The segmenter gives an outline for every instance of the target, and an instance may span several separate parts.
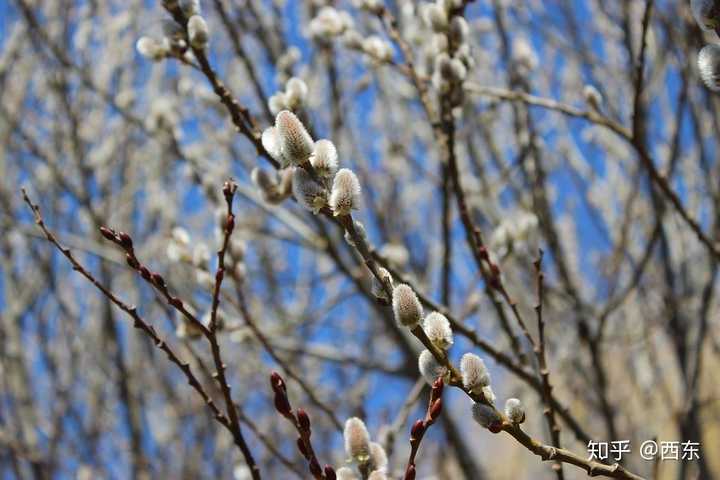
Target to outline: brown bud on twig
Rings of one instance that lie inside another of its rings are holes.
[[[151,274],[149,270],[144,266],[140,266],[140,268],[139,270],[142,278],[148,281],[152,280],[151,279]]]
[[[316,477],[321,477],[323,472],[322,473],[322,468],[319,463],[317,459],[318,458],[312,457],[309,462],[309,469],[312,474]]]
[[[140,265],[136,258],[132,255],[130,254],[126,254],[126,261],[128,265],[132,268],[136,270],[140,267]]]
[[[127,234],[127,233],[122,231],[117,234],[118,241],[119,239],[119,244],[125,249],[130,251],[133,247],[133,242],[129,234]]]
[[[287,418],[292,419],[292,410],[288,399],[285,392],[279,392],[279,391],[275,393],[274,404],[277,411],[281,414]]]
[[[225,229],[226,233],[230,234],[234,230],[235,222],[235,216],[232,214],[228,214],[227,219],[225,225]]]
[[[285,393],[286,389],[284,380],[278,372],[272,372],[270,378],[272,390],[276,393],[281,393],[279,392]]]
[[[310,436],[311,430],[310,420],[308,415],[306,411],[302,408],[298,408],[296,412],[299,426],[302,431]]]
[[[166,283],[164,279],[159,273],[155,272],[153,272],[151,276],[152,283],[161,288],[166,287]]]
[[[297,445],[298,449],[303,456],[304,458],[309,459],[310,454],[309,453],[303,440],[300,436],[297,440]]]
[[[99,229],[104,238],[111,241],[116,241],[116,239],[115,234],[113,230],[107,227],[101,226]]]
[[[439,399],[442,395],[442,394],[444,387],[444,382],[442,377],[438,377],[434,382],[432,385],[431,396],[431,400]]]
[[[336,480],[337,478],[335,471],[330,465],[325,465],[324,470],[324,474],[326,479],[329,480]]]
[[[406,471],[405,475],[404,480],[414,480],[416,476],[416,470],[414,465],[409,465]]]
[[[413,425],[411,429],[411,442],[416,441],[424,432],[426,427],[424,422],[422,421],[424,420],[417,420]]]
[[[229,180],[224,183],[223,188],[223,193],[227,202],[231,203],[234,195],[238,188],[236,182]]]

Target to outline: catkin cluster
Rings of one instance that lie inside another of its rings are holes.
[[[209,42],[210,32],[206,21],[200,12],[200,5],[198,0],[184,0],[179,2],[162,2],[170,8],[179,7],[187,20],[184,25],[172,19],[165,19],[162,23],[162,36],[158,38],[153,36],[141,36],[136,43],[136,49],[140,55],[154,61],[158,61],[170,57],[182,58],[186,61],[191,61],[190,47],[200,50],[206,49]]]
[[[346,421],[343,434],[344,438],[345,452],[348,458],[348,462],[357,468],[357,473],[354,468],[346,466],[338,469],[336,473],[337,480],[357,480],[361,478],[366,478],[376,480],[385,480],[387,476],[388,457],[381,444],[371,441],[369,433],[364,423],[360,418],[352,417]],[[368,477],[363,476],[361,472],[370,472]]]

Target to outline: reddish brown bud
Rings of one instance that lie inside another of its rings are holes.
[[[312,475],[316,477],[321,477],[322,475],[322,468],[319,463],[317,459],[313,456],[310,460],[309,465],[309,469]]]
[[[307,413],[304,409],[298,408],[296,412],[299,426],[301,431],[305,432],[309,434],[311,430],[311,426],[309,417]]]
[[[302,438],[299,437],[296,442],[298,449],[303,456],[304,458],[309,459],[309,453]]]
[[[329,480],[336,480],[336,475],[335,471],[331,466],[326,464],[324,468],[324,474],[326,479]]]
[[[130,254],[126,254],[126,261],[128,265],[132,268],[136,270],[140,267],[140,265],[136,258],[132,255]]]
[[[431,423],[435,422],[440,415],[442,410],[442,400],[443,399],[439,398],[433,402],[431,409],[430,407],[429,418]]]
[[[485,246],[481,246],[479,249],[479,255],[483,261],[489,261],[489,254],[487,249]]]
[[[229,214],[226,221],[225,225],[225,229],[227,233],[231,233],[233,231],[235,224],[235,216],[231,214]]]
[[[133,243],[131,238],[130,235],[125,232],[120,231],[117,235],[121,246],[126,249],[128,249],[128,250],[133,248]]]
[[[276,392],[274,400],[274,404],[277,411],[284,416],[288,418],[292,418],[292,413],[290,404],[288,399],[284,392]]]
[[[166,283],[164,279],[159,273],[155,272],[151,275],[152,282],[157,286],[160,287],[165,287]]]
[[[274,392],[279,393],[284,393],[286,390],[284,380],[278,372],[272,372],[270,378],[271,384],[271,388],[272,386]]]
[[[424,433],[425,429],[426,428],[424,423],[423,420],[417,420],[413,425],[411,429],[411,441],[418,438]]]
[[[498,433],[503,430],[502,429],[502,421],[500,420],[494,420],[487,427],[490,432],[494,433]]]
[[[147,280],[151,280],[151,274],[149,270],[144,266],[140,266],[140,273],[143,279]]]
[[[102,226],[99,229],[100,232],[106,240],[114,241],[116,240],[114,231],[112,229]]]
[[[230,201],[234,195],[237,189],[237,185],[234,181],[229,180],[225,182],[224,181],[223,189],[223,193],[226,199],[226,200]]]
[[[170,298],[169,302],[173,307],[178,308],[183,308],[183,301],[176,297],[171,297],[173,298]]]
[[[406,471],[404,479],[407,480],[414,480],[416,476],[416,471],[415,466],[411,464],[412,465],[409,465]]]
[[[220,268],[216,271],[215,280],[217,284],[221,283],[224,277],[224,269]]]

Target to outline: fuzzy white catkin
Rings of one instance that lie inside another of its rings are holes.
[[[208,26],[205,20],[202,16],[196,14],[189,18],[187,26],[190,43],[193,48],[200,49],[206,48],[209,41],[209,31]]]
[[[435,31],[438,32],[444,31],[448,25],[448,17],[444,8],[438,4],[432,3],[424,6],[422,13],[423,19],[427,25]]]
[[[525,413],[524,408],[520,400],[516,398],[510,398],[506,400],[504,411],[507,417],[514,423],[519,424],[524,422],[525,418]]]
[[[391,60],[393,55],[393,47],[380,37],[375,35],[371,35],[363,40],[362,45],[362,50],[370,57],[379,62],[387,62]]]
[[[394,316],[398,324],[412,329],[418,325],[422,319],[423,313],[423,308],[417,296],[410,286],[406,284],[400,284],[393,289],[393,294],[392,303]]]
[[[359,208],[361,188],[359,181],[353,171],[344,167],[335,174],[330,197],[329,204],[335,216],[346,215],[350,214],[351,210]]]
[[[276,127],[272,126],[264,130],[261,136],[261,142],[263,146],[270,156],[278,162],[282,162],[282,155],[281,146],[279,141]]]
[[[482,388],[490,384],[490,375],[482,359],[476,355],[471,353],[466,353],[461,357],[460,368],[464,387],[471,391],[476,392],[480,391]]]
[[[275,125],[277,136],[279,142],[283,168],[292,165],[299,165],[305,162],[313,152],[314,146],[314,142],[302,123],[295,114],[287,110],[283,110],[277,115]]]
[[[474,403],[472,407],[472,414],[475,421],[482,426],[486,428],[493,422],[501,421],[501,419],[495,410],[491,407],[487,405],[479,403]]]
[[[597,88],[592,85],[584,85],[583,92],[583,96],[590,107],[594,110],[599,111],[603,103],[603,99],[602,95]]]
[[[276,115],[283,110],[289,108],[286,101],[285,94],[282,92],[278,92],[270,97],[268,100],[268,106],[272,114]]]
[[[446,369],[441,365],[437,361],[433,354],[428,350],[423,350],[418,357],[418,367],[421,374],[428,384],[432,385],[439,376],[444,376]]]
[[[251,179],[254,184],[260,189],[263,194],[270,192],[277,187],[277,183],[271,176],[268,171],[259,167],[254,167],[251,173]]]
[[[447,350],[453,343],[453,333],[449,321],[445,316],[438,312],[431,312],[425,319],[423,323],[423,328],[428,337],[435,346],[443,350]]]
[[[698,57],[698,67],[700,76],[705,85],[712,91],[720,91],[720,46],[715,44],[711,44],[703,47],[700,51]]]
[[[293,174],[292,188],[294,196],[300,205],[316,214],[326,205],[326,192],[324,188],[312,179],[309,173],[304,169],[300,167],[295,167]]]
[[[308,91],[308,88],[305,82],[301,78],[293,77],[287,81],[285,88],[285,105],[291,109],[296,109],[301,106],[302,106],[306,99]]]
[[[388,463],[388,459],[385,450],[381,444],[376,442],[370,442],[370,456],[371,468],[376,471],[380,471],[385,472],[387,468]]]
[[[190,236],[185,228],[179,227],[174,227],[171,233],[173,239],[180,244],[184,246],[189,246],[190,242]]]
[[[200,14],[200,0],[181,0],[180,5],[183,12],[187,17],[191,17],[191,16]]]
[[[154,61],[158,61],[166,57],[168,53],[168,50],[163,43],[151,37],[144,36],[136,41],[136,49],[140,55]]]
[[[322,139],[315,142],[315,146],[314,151],[310,158],[310,162],[318,175],[325,178],[330,178],[335,174],[338,164],[338,154],[335,146],[330,140]]]
[[[359,463],[364,463],[369,459],[370,451],[370,436],[364,423],[359,417],[352,417],[346,421],[344,428],[344,442],[346,454],[352,459]]]
[[[352,469],[348,467],[340,467],[336,472],[336,476],[337,480],[358,480],[358,477]]]

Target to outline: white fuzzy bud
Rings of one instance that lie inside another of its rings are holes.
[[[293,173],[292,190],[294,196],[300,205],[316,214],[327,204],[327,195],[323,186],[314,181],[308,172],[304,169],[300,167],[296,167]]]
[[[150,37],[144,36],[139,39],[136,43],[136,49],[140,55],[154,61],[160,61],[168,55],[169,51],[166,44]]]
[[[264,130],[261,136],[261,142],[263,146],[270,156],[277,161],[281,163],[282,157],[282,152],[281,147],[277,133],[277,129],[274,127],[269,127]]]
[[[467,73],[467,68],[461,60],[457,58],[453,58],[450,62],[450,71],[451,69],[453,79],[457,81],[461,82],[466,79]]]
[[[291,192],[292,182],[292,171],[289,169],[281,172],[281,181],[279,184],[275,175],[264,169],[255,166],[251,173],[251,178],[253,182],[258,188],[264,201],[273,204],[278,204],[288,197]]]
[[[421,374],[428,384],[432,385],[437,378],[446,374],[446,368],[439,363],[432,353],[428,350],[423,350],[418,357],[418,368]]]
[[[533,46],[527,38],[521,36],[517,36],[512,43],[512,59],[521,70],[522,73],[526,74],[537,68],[539,62]]]
[[[343,168],[337,172],[334,178],[330,197],[329,201],[329,205],[332,209],[335,216],[350,214],[352,209],[359,209],[361,187],[356,175],[351,169]]]
[[[193,48],[199,49],[203,49],[207,47],[209,40],[209,30],[205,19],[201,16],[196,14],[189,18],[187,26],[190,43]]]
[[[385,450],[381,444],[376,442],[370,442],[370,456],[371,468],[376,471],[385,472],[387,468],[388,464],[388,459]]]
[[[484,387],[490,384],[490,375],[482,359],[476,355],[471,353],[467,353],[462,356],[460,364],[460,368],[464,387],[473,392],[477,393]]]
[[[456,46],[465,42],[468,36],[469,32],[469,26],[467,22],[464,17],[460,16],[454,16],[451,21],[449,31],[452,38]]]
[[[480,403],[474,403],[472,407],[472,414],[475,421],[479,424],[485,428],[488,428],[491,424],[502,421],[501,417],[500,417],[495,409],[487,405]]]
[[[338,164],[338,154],[335,146],[330,140],[322,139],[315,142],[315,147],[313,153],[310,158],[310,162],[317,174],[324,178],[330,178],[335,174]]]
[[[179,227],[174,227],[171,233],[173,239],[181,245],[185,246],[189,246],[190,242],[190,236],[185,228]]]
[[[533,255],[537,254],[540,240],[539,221],[535,214],[528,212],[521,212],[516,219],[515,232],[515,240],[525,246],[529,253]]]
[[[393,52],[392,46],[380,37],[373,35],[364,39],[362,43],[362,50],[373,59],[378,62],[388,62],[392,60]]]
[[[313,152],[314,144],[312,139],[302,123],[295,114],[287,110],[279,112],[276,118],[275,126],[279,142],[282,161],[282,166],[286,167],[290,165],[299,165],[305,162]]]
[[[287,82],[285,88],[285,105],[290,109],[296,109],[303,105],[306,99],[308,91],[308,88],[306,84],[302,79],[295,77],[291,77]]]
[[[520,400],[516,398],[510,398],[506,401],[504,410],[506,415],[513,423],[518,424],[525,422],[525,413],[524,408]]]
[[[370,436],[364,423],[360,418],[352,417],[346,421],[344,428],[344,441],[346,454],[354,461],[361,464],[367,462],[370,457]]]
[[[289,108],[287,104],[285,94],[282,92],[278,92],[270,97],[268,100],[268,106],[272,114],[276,115],[285,109]]]
[[[422,13],[423,19],[430,28],[437,32],[441,32],[446,30],[448,26],[448,18],[447,13],[443,7],[434,3],[432,3],[424,6]]]
[[[355,30],[347,30],[343,35],[341,39],[344,46],[349,49],[356,50],[362,50],[363,46],[363,39],[362,35]]]
[[[428,337],[435,346],[442,350],[447,350],[453,343],[453,333],[449,321],[445,316],[438,312],[432,312],[424,319],[423,328]]]
[[[204,243],[199,243],[194,246],[193,253],[192,262],[195,267],[207,270],[209,261],[211,257],[209,247]]]
[[[203,289],[207,291],[213,291],[215,282],[214,276],[209,273],[209,272],[205,270],[197,269],[195,272],[197,284]]]
[[[437,55],[443,52],[447,52],[448,48],[448,40],[446,34],[434,34],[432,38],[432,53]]]
[[[694,18],[700,27],[704,30],[714,30],[720,26],[720,0],[691,0],[691,7]]]
[[[352,18],[345,12],[339,12],[334,8],[329,6],[325,6],[318,12],[317,16],[310,21],[309,27],[310,37],[318,39],[329,39],[339,35],[348,29],[352,27]]]
[[[699,53],[698,58],[698,67],[700,76],[707,88],[713,91],[720,91],[720,46],[715,44],[711,44],[703,47]]]
[[[407,327],[411,329],[417,326],[421,321],[423,314],[423,308],[417,296],[410,286],[404,284],[400,284],[393,289],[393,295],[392,302],[394,315],[398,324]]]
[[[337,480],[359,480],[355,473],[351,468],[347,467],[340,467],[336,472],[336,476]]]

